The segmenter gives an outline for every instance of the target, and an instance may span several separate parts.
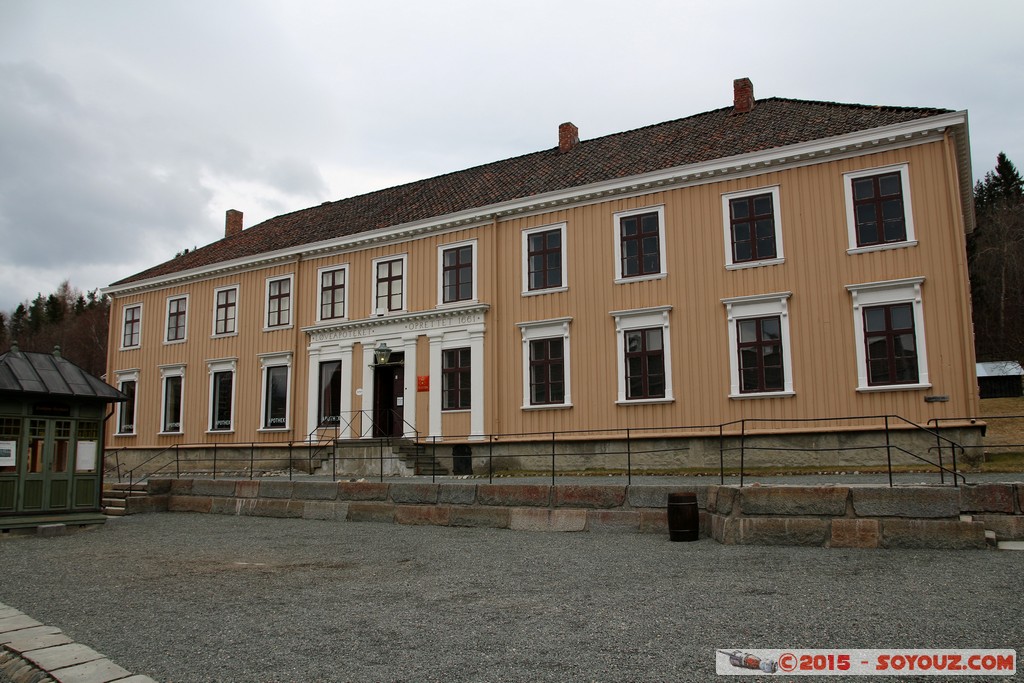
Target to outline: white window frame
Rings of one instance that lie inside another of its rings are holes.
[[[120,350],[128,350],[140,348],[142,343],[143,321],[143,305],[140,301],[139,303],[127,304],[122,307],[122,321],[120,331]],[[134,345],[124,346],[125,332],[125,326],[127,322],[127,310],[135,308],[139,310],[138,322],[139,326],[138,343]]]
[[[729,347],[730,377],[730,399],[750,399],[787,397],[795,395],[791,346],[791,337],[788,310],[788,301],[792,294],[789,291],[769,294],[727,298],[721,300],[726,307]],[[745,319],[770,317],[779,316],[782,341],[784,387],[782,391],[760,392],[741,392],[741,387],[738,356],[738,339],[737,322]]]
[[[208,360],[207,364],[209,377],[209,410],[207,434],[229,434],[235,432],[235,419],[237,391],[237,358],[224,358],[226,359]],[[230,372],[232,376],[230,426],[226,429],[215,429],[216,412],[215,397],[215,375],[222,372]]]
[[[408,254],[404,253],[380,257],[372,260],[371,269],[371,290],[370,309],[375,316],[382,317],[397,315],[407,312],[408,308],[409,281],[408,262]],[[378,263],[402,260],[402,303],[400,309],[395,311],[382,310],[377,308],[377,275]],[[348,282],[346,278],[346,288]]]
[[[213,293],[212,326],[212,337],[217,338],[229,337],[238,335],[240,311],[240,287],[237,283],[232,285],[215,288]],[[234,330],[229,332],[217,333],[217,301],[220,292],[235,289],[235,311]]]
[[[618,388],[617,405],[638,405],[674,402],[672,375],[672,360],[669,314],[672,309],[671,305],[611,312],[615,322],[616,340],[616,367]],[[665,396],[660,398],[634,399],[627,399],[624,335],[628,330],[662,327],[663,337],[663,348],[665,364]]]
[[[571,316],[555,319],[518,323],[522,336],[523,398],[521,410],[563,409],[573,407],[571,390],[570,328],[572,320]],[[563,341],[564,389],[564,398],[562,403],[537,404],[531,404],[530,379],[530,342],[561,337]]]
[[[292,362],[293,356],[292,352],[277,352],[279,353],[262,354],[258,356],[261,372],[260,417],[260,426],[257,432],[279,432],[291,430],[292,390]],[[286,422],[283,427],[266,427],[266,419],[268,380],[269,369],[273,367],[282,367],[287,367],[286,382],[286,403],[285,418]]]
[[[521,246],[521,293],[524,297],[568,291],[568,264],[566,239],[567,235],[567,222],[560,223],[525,229],[522,231]],[[562,281],[559,286],[530,290],[529,285],[529,239],[533,234],[550,232],[558,229],[560,233],[561,249],[561,269]]]
[[[317,322],[325,322],[329,323],[346,321],[348,317],[350,295],[349,288],[350,284],[349,269],[349,264],[345,264],[325,266],[317,270],[317,277],[316,281],[317,293],[317,305],[316,318]],[[326,318],[322,318],[323,300],[322,278],[324,273],[332,272],[341,270],[344,274],[344,294],[343,311],[341,317]],[[376,278],[376,268],[374,267],[373,277]],[[376,298],[374,295],[374,303]]]
[[[614,257],[615,284],[624,284],[665,278],[667,274],[665,230],[665,209],[664,204],[617,212],[613,214]],[[658,213],[659,252],[660,272],[652,274],[624,277],[622,273],[621,244],[621,219],[645,213]]]
[[[857,392],[904,391],[926,389],[931,387],[928,370],[923,307],[921,290],[925,277],[916,277],[894,280],[859,284],[846,286],[852,297],[858,381]],[[913,384],[869,385],[866,357],[863,307],[911,303],[913,309],[918,366],[918,382]]]
[[[295,301],[294,274],[289,273],[285,275],[272,276],[265,278],[265,290],[263,320],[264,325],[263,329],[265,332],[290,329],[294,327],[295,313]],[[284,324],[274,325],[269,325],[270,307],[270,291],[271,283],[277,282],[287,280],[289,283],[289,292],[288,296],[289,308],[289,316],[288,323]]]
[[[164,322],[165,332],[163,343],[167,345],[183,343],[188,340],[188,320],[190,309],[189,293],[174,295],[166,297]],[[169,324],[170,306],[171,302],[182,299],[185,299],[185,312],[184,335],[181,339],[169,340],[170,328]]]
[[[917,245],[916,233],[914,225],[908,163],[890,165],[844,173],[843,177],[847,227],[848,233],[848,254],[855,254],[883,250],[911,247]],[[900,172],[903,197],[904,217],[906,232],[906,241],[896,242],[865,246],[858,246],[856,231],[856,218],[854,214],[854,201],[852,185],[855,179],[871,176],[887,174],[894,172]]]
[[[437,249],[438,272],[437,303],[437,308],[443,308],[463,306],[478,303],[478,280],[479,264],[476,238],[457,242],[439,245]],[[472,248],[472,291],[471,298],[467,300],[459,300],[448,302],[444,302],[444,253],[449,250],[463,248],[468,246]]]
[[[726,193],[722,193],[723,229],[726,262],[726,269],[735,270],[781,264],[785,262],[782,235],[782,224],[780,206],[780,189],[778,185],[773,185],[753,189]],[[730,202],[735,199],[740,199],[763,194],[771,194],[773,204],[773,215],[776,249],[776,254],[775,258],[734,262]]]
[[[160,371],[161,383],[160,435],[180,435],[184,433],[186,377],[185,378],[186,364],[175,364],[173,365],[164,365],[158,366]],[[179,399],[181,403],[181,413],[179,417],[179,427],[177,431],[166,431],[166,417],[167,380],[174,377],[181,377],[180,394]]]
[[[121,402],[117,404],[117,414],[116,431],[115,436],[136,436],[138,433],[138,405],[139,383],[140,369],[129,369],[131,370],[115,371],[118,391],[124,382],[135,382],[135,394],[133,402],[133,411],[134,419],[131,432],[121,432],[123,410],[127,402]]]

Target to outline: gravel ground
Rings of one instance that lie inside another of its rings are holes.
[[[1022,555],[1015,552],[848,550],[722,546],[710,540],[673,544],[661,535],[566,534],[164,513],[114,519],[102,528],[55,538],[25,537],[0,539],[0,600],[100,651],[128,670],[168,682],[345,681],[703,681],[715,679],[715,648],[1012,648],[1024,653],[1023,597],[1019,588]]]

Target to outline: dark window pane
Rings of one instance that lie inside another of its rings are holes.
[[[870,199],[874,197],[874,186],[872,178],[866,178],[853,181],[854,199],[857,200]]]

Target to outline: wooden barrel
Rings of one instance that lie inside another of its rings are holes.
[[[695,493],[669,493],[668,498],[668,522],[671,541],[697,541],[699,537],[699,515],[696,497]]]

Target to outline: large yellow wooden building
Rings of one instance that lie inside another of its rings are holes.
[[[895,415],[924,426],[932,419],[978,413],[965,238],[974,225],[966,111],[755,98],[749,79],[735,81],[733,106],[602,138],[580,140],[575,125],[561,124],[558,147],[287,214],[243,230],[241,213],[228,211],[225,238],[113,284],[108,380],[133,399],[120,407],[110,446],[152,450],[176,443],[285,443],[327,430],[349,440],[386,434],[456,443],[556,431],[569,440],[591,430],[631,428],[685,437],[695,427],[761,417],[791,432],[826,430],[825,424],[789,422],[808,418]]]

